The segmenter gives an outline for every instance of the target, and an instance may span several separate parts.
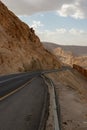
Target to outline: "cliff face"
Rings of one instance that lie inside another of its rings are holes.
[[[87,68],[87,47],[85,46],[86,47],[82,46],[67,46],[61,45],[63,46],[60,45],[48,43],[43,43],[45,47],[55,55],[57,56],[57,57],[63,65],[68,65],[73,66],[73,64],[76,64],[82,66],[83,68]]]
[[[65,51],[61,48],[59,47],[53,50],[53,54],[57,56],[62,63],[68,65],[73,66],[73,64],[76,64],[84,67],[87,68],[87,56],[85,55],[80,56],[82,55],[78,56],[76,56],[76,55],[69,51]]]
[[[60,60],[62,63],[62,64],[71,65],[73,64],[73,60],[74,56],[73,56],[72,52],[68,51],[67,52],[65,51],[60,47],[57,48],[53,50],[53,54],[57,56]]]
[[[45,49],[44,48],[41,43],[39,38],[36,35],[33,29],[28,26],[15,16],[12,12],[8,10],[6,6],[0,1],[0,74],[12,73],[17,72],[27,71],[32,70],[45,69],[58,68],[61,66],[60,64],[54,55],[53,55]]]

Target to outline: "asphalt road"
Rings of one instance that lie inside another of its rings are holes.
[[[34,72],[36,71],[32,72],[27,72],[15,74],[8,75],[0,76],[0,98],[13,91],[21,86],[26,83],[26,82],[34,77],[41,75],[45,73],[50,73],[60,71],[56,69],[54,70],[50,70],[38,71]]]
[[[48,92],[47,87],[44,81],[40,76],[41,74],[48,73],[57,72],[62,70],[62,68],[60,69],[39,71],[35,72],[31,72],[14,74],[2,76],[0,76],[0,130],[42,130],[38,128],[41,127],[41,124],[43,112],[46,108],[44,110],[44,107],[48,106],[43,104],[48,104]],[[69,68],[65,67],[64,70]],[[16,90],[18,91],[15,91]]]
[[[24,86],[25,87],[19,90],[19,91],[5,99],[0,102],[0,130],[38,130],[41,122],[41,118],[43,114],[43,112],[45,100],[45,98],[48,103],[48,100],[46,99],[47,95],[47,87],[42,78],[40,77],[36,77],[31,82]]]

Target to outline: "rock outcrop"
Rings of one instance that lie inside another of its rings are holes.
[[[85,46],[69,46],[65,45],[67,46],[54,44],[48,43],[43,43],[44,46],[55,55],[56,55],[56,56],[60,62],[64,65],[68,65],[73,66],[73,64],[76,64],[82,66],[83,68],[87,68],[87,47]]]
[[[63,65],[68,65],[73,66],[73,64],[76,64],[81,66],[87,68],[87,56],[85,55],[80,56],[82,55],[78,56],[76,56],[76,55],[69,51],[65,51],[61,48],[59,47],[53,50],[53,54],[57,56],[60,61],[61,61]]]
[[[58,68],[61,66],[56,57],[44,48],[38,37],[35,33],[34,30],[27,25],[23,22],[16,16],[10,11],[8,9],[0,0],[0,74],[5,74],[19,72],[27,71],[32,70],[49,69]]]

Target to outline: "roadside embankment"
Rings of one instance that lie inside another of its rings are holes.
[[[62,126],[62,130],[87,130],[87,82],[86,78],[76,71],[77,70],[71,69],[73,70],[63,70],[57,73],[47,74],[47,76],[51,78],[55,85],[56,94],[56,98],[59,99],[60,108],[61,114]]]

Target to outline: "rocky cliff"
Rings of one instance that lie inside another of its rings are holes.
[[[73,66],[73,64],[76,64],[82,66],[83,68],[87,68],[87,46],[67,46],[54,44],[48,43],[43,43],[45,47],[55,55],[57,56],[57,57],[63,65],[68,65]]]
[[[84,67],[87,68],[87,56],[85,55],[80,56],[82,55],[78,56],[77,56],[73,53],[69,51],[63,51],[65,50],[60,47],[57,48],[53,50],[53,54],[56,55],[63,64],[73,66],[73,64],[76,64]]]
[[[58,68],[61,66],[59,62],[58,61],[55,56],[45,49],[41,43],[39,38],[36,35],[33,29],[31,28],[23,22],[16,16],[10,11],[8,9],[0,0],[0,74],[12,73],[19,72],[27,71],[31,70],[48,69]]]

